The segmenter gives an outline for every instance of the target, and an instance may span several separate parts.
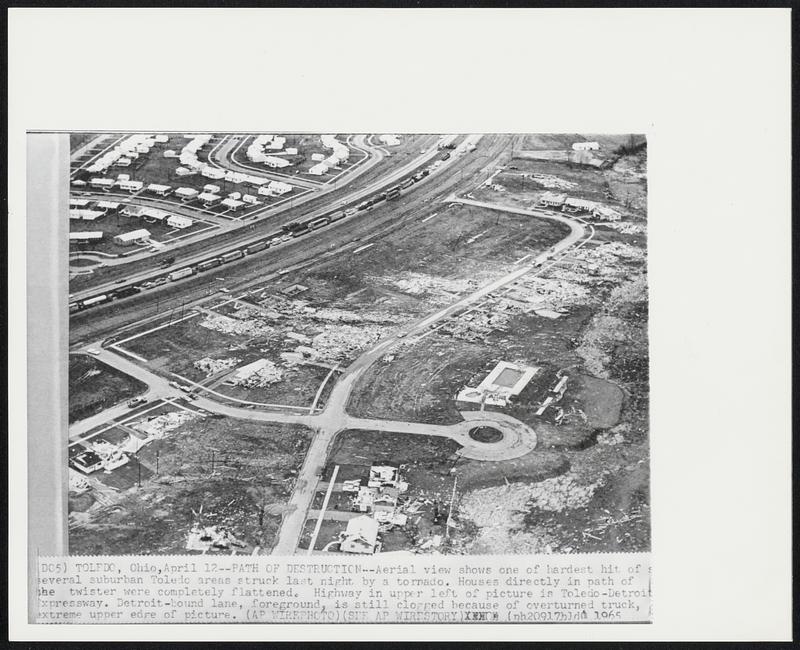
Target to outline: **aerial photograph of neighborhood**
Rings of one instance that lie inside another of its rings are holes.
[[[545,134],[73,132],[69,134],[69,310],[68,551],[75,555],[184,554],[308,555],[397,554],[546,554],[647,551],[651,550],[647,242],[647,140],[643,134],[549,133]]]

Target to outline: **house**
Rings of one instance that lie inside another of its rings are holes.
[[[249,175],[242,181],[256,187],[259,187],[268,183],[269,183],[269,179],[261,177]]]
[[[107,201],[103,200],[97,202],[95,206],[96,209],[106,212],[116,212],[121,205],[121,203],[112,201]]]
[[[110,178],[92,178],[90,181],[90,185],[95,188],[107,190],[112,188],[116,182]]]
[[[251,195],[247,194],[244,194],[241,198],[241,200],[245,203],[252,205],[257,205],[260,203],[259,202],[256,196]]]
[[[216,194],[220,192],[221,190],[220,186],[219,186],[212,184],[208,184],[203,187],[203,191],[206,192]]]
[[[289,147],[291,148],[286,148],[285,152],[289,155],[297,155],[298,153],[298,149],[294,147]]]
[[[156,143],[160,143],[162,144],[168,142],[169,138],[170,137],[164,134],[154,135],[154,140]]]
[[[222,197],[213,193],[209,192],[203,192],[198,195],[198,199],[199,199],[206,205],[212,205],[217,203],[221,201]]]
[[[247,175],[243,173],[230,170],[226,171],[225,180],[235,184],[243,183],[247,179]]]
[[[71,232],[69,235],[69,242],[79,244],[102,240],[104,236],[104,231],[87,231],[85,232]]]
[[[196,197],[199,193],[197,189],[186,187],[182,187],[175,190],[175,195],[179,197],[181,200],[186,201],[190,200]]]
[[[120,189],[129,191],[133,193],[142,190],[143,186],[143,181],[123,180],[116,182]]]
[[[279,181],[271,181],[268,187],[271,193],[275,195],[282,195],[291,192],[293,188],[290,184]]]
[[[106,215],[104,211],[85,209],[70,209],[70,219],[93,221]]]
[[[569,212],[592,212],[597,205],[593,202],[576,198],[568,198],[564,203],[563,210]]]
[[[124,246],[131,245],[150,238],[150,232],[144,228],[120,234],[114,237],[114,242]]]
[[[266,166],[272,168],[282,168],[292,165],[288,160],[274,156],[268,156],[262,161]]]
[[[549,207],[562,207],[567,198],[566,194],[558,194],[548,191],[541,195],[539,199],[539,205]]]
[[[308,171],[309,174],[316,175],[320,176],[325,174],[328,170],[328,166],[324,163],[319,163],[312,166]]]
[[[387,486],[396,487],[399,480],[399,469],[396,467],[385,465],[375,465],[370,468],[368,485],[371,487],[378,487]]]
[[[367,486],[359,486],[358,492],[353,501],[353,509],[359,512],[368,513],[372,511],[375,495],[375,490]]]
[[[188,228],[192,226],[194,222],[193,220],[187,217],[179,215],[171,215],[167,218],[166,222],[168,226],[179,229],[183,229]]]
[[[180,166],[176,168],[175,172],[177,176],[182,177],[192,175],[196,173],[196,171],[186,167]]]
[[[104,461],[98,454],[91,450],[87,450],[70,459],[70,464],[76,469],[86,474],[89,474],[102,468]]]
[[[161,196],[166,196],[171,192],[171,187],[169,186],[154,183],[147,186],[147,191],[155,194]]]
[[[576,151],[584,151],[597,150],[601,147],[598,142],[578,142],[572,144],[572,149]]]
[[[346,553],[369,554],[374,554],[377,545],[378,523],[375,519],[364,515],[349,520],[345,532],[340,535],[340,550]]]
[[[229,194],[228,193],[227,198],[235,200],[239,200],[242,198],[242,194],[239,192],[233,192]]]
[[[151,223],[160,222],[164,221],[169,217],[169,213],[157,209],[151,208],[145,208],[141,214],[142,218]]]
[[[115,165],[119,167],[129,167],[132,163],[132,161],[130,157],[121,157],[116,161]]]
[[[311,158],[313,162],[321,162],[325,159],[325,155],[321,153],[315,153],[311,155]]]
[[[226,174],[225,170],[208,166],[206,166],[201,170],[201,174],[205,177],[214,180],[220,180],[224,179]]]
[[[176,151],[172,150],[165,150],[162,154],[164,158],[179,158],[179,154]]]
[[[602,219],[608,221],[619,221],[622,217],[621,213],[618,212],[609,207],[605,206],[595,206],[592,211],[592,215],[597,218]]]
[[[79,209],[85,209],[89,207],[90,201],[86,199],[80,199],[70,198],[69,203],[70,208]]]
[[[122,210],[122,214],[126,216],[133,217],[142,217],[147,208],[143,206],[133,205],[126,205]]]
[[[242,201],[234,200],[236,199],[227,198],[221,201],[221,205],[233,211],[236,211],[244,205],[246,205]]]

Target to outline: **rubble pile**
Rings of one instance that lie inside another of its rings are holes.
[[[214,313],[215,314],[208,313],[198,325],[224,334],[233,335],[260,336],[267,336],[273,333],[274,329],[261,319],[244,319],[234,318]]]
[[[455,294],[473,291],[478,288],[478,281],[474,279],[453,279],[418,273],[408,272],[399,277],[378,278],[379,281],[388,282],[403,292],[414,295],[428,294],[434,296],[444,297],[449,300]],[[451,294],[445,296],[442,294]]]
[[[537,173],[527,175],[529,179],[546,188],[551,189],[558,189],[565,190],[577,187],[577,184],[573,182],[565,180],[553,175]]]
[[[363,322],[380,324],[383,323],[395,323],[402,320],[399,316],[391,314],[387,312],[356,312],[327,307],[317,309],[309,315],[315,320],[331,322],[354,323],[363,323]]]
[[[268,360],[264,359],[261,366],[253,372],[245,376],[235,376],[230,381],[231,384],[248,388],[261,388],[278,382],[283,379],[283,370],[272,362]]]
[[[190,421],[198,417],[196,413],[185,411],[175,411],[136,422],[131,427],[145,434],[150,438],[161,438]]]
[[[625,436],[620,432],[606,431],[600,433],[597,438],[597,444],[603,445],[607,445],[611,446],[623,443],[625,442]]]
[[[494,330],[505,331],[512,311],[499,310],[493,311],[484,310],[468,312],[445,322],[439,331],[461,340],[472,341],[482,340]]]
[[[560,476],[542,481],[530,486],[531,504],[543,510],[560,512],[566,509],[580,508],[588,504],[597,488],[602,485],[602,481],[585,485],[579,484],[571,474],[565,474]]]
[[[645,225],[640,223],[626,222],[608,222],[603,224],[603,226],[611,228],[623,234],[644,234],[646,231]]]
[[[374,325],[366,324],[358,327],[347,325],[326,325],[323,331],[313,338],[313,348],[318,352],[319,357],[330,362],[338,362],[370,345],[380,339],[383,333],[383,329]]]
[[[201,358],[193,364],[196,369],[204,373],[208,377],[224,371],[229,370],[236,366],[240,361],[240,359],[236,357],[219,359],[213,359],[209,357]]]
[[[533,277],[523,278],[519,285],[509,292],[510,297],[520,301],[528,303],[537,308],[552,308],[580,304],[585,304],[591,300],[591,291],[580,283],[573,281],[581,277],[565,269],[554,269],[553,275],[560,274],[564,277]]]

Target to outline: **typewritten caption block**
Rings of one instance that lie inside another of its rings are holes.
[[[650,554],[603,554],[593,555],[503,556],[387,556],[355,557],[339,555],[323,559],[318,557],[176,556],[74,557],[39,558],[37,581],[38,623],[141,623],[579,623],[649,622],[651,618]]]

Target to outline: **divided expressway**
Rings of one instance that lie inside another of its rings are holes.
[[[144,269],[127,275],[123,282],[112,281],[74,292],[70,297],[70,301],[79,301],[122,288],[134,286],[166,275],[173,271],[181,269],[230,251],[236,250],[279,234],[282,226],[295,220],[307,221],[355,206],[360,201],[392,186],[425,166],[441,153],[434,147],[409,162],[380,177],[370,184],[329,201],[320,201],[321,205],[299,215],[297,208],[304,203],[336,190],[334,185],[300,198],[287,210],[285,205],[269,207],[253,215],[263,221],[257,226],[251,223],[245,224],[239,223],[227,229],[237,231],[233,238],[220,238],[219,231],[207,234],[204,238],[215,238],[221,245],[197,253],[185,255],[169,266]],[[380,159],[370,158],[348,178],[348,182],[372,168]],[[190,209],[180,206],[175,212],[192,216]],[[266,217],[283,215],[284,219],[270,220],[268,225],[264,222]],[[97,198],[109,197],[101,193],[80,193]],[[445,138],[444,143],[453,142],[458,136],[452,135]],[[148,199],[156,204],[160,201]],[[468,136],[473,139],[480,136]]]

